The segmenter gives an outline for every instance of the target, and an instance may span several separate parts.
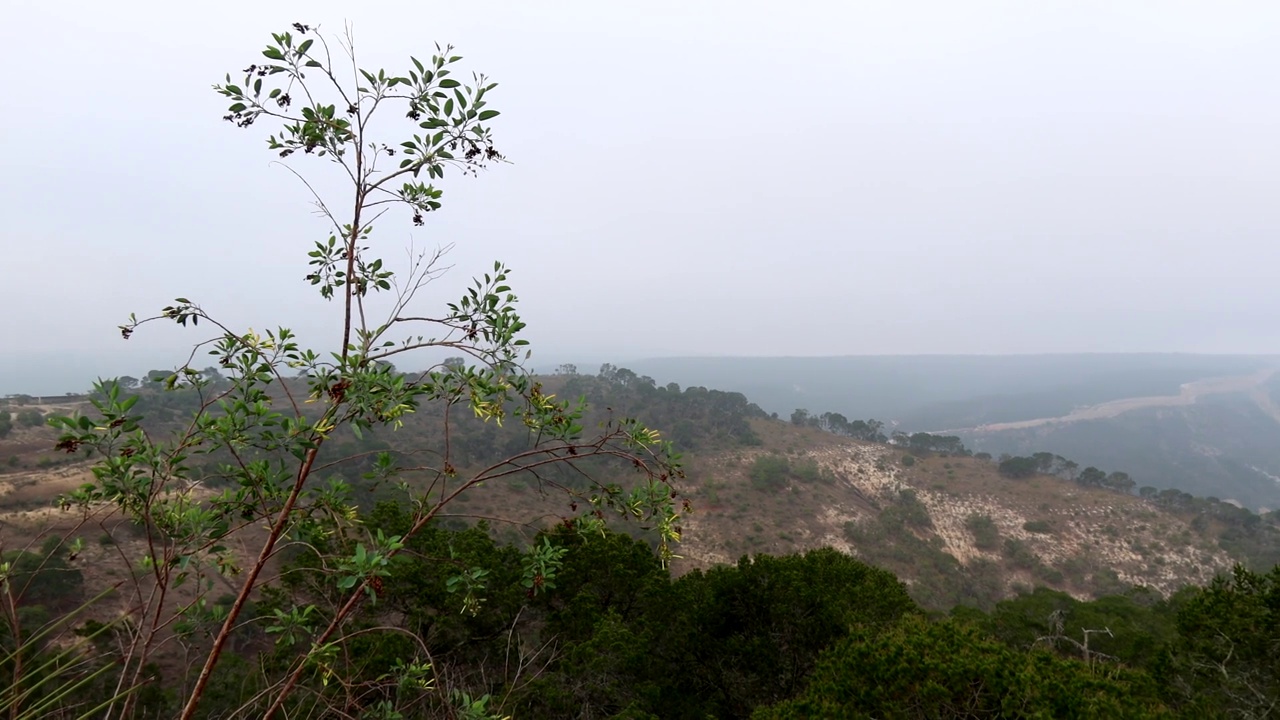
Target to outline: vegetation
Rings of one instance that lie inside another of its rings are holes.
[[[1280,573],[1276,521],[1215,500],[1144,488],[1132,502],[1178,514],[1253,565],[1166,597],[1122,583],[1118,571],[1077,558],[1053,567],[1035,550],[1033,535],[1059,535],[1067,522],[972,513],[950,521],[930,513],[946,484],[912,486],[902,478],[967,474],[981,464],[955,435],[884,433],[884,423],[795,410],[793,431],[891,445],[880,495],[853,494],[863,511],[842,530],[856,557],[827,547],[791,553],[739,555],[737,562],[673,575],[669,567],[690,505],[681,495],[688,453],[738,453],[735,513],[751,502],[781,507],[850,479],[813,456],[768,444],[766,413],[740,393],[667,385],[613,364],[590,376],[564,365],[553,375],[533,376],[509,270],[499,261],[436,313],[413,308],[421,289],[444,278],[440,252],[411,255],[407,271],[394,272],[372,230],[384,210],[399,209],[417,226],[439,208],[446,169],[472,174],[500,159],[490,131],[489,81],[457,81],[449,47],[399,73],[360,68],[349,79],[331,50],[356,55],[349,34],[337,48],[307,25],[272,37],[260,63],[214,87],[229,103],[225,119],[242,128],[272,124],[267,147],[279,157],[330,162],[350,194],[314,200],[330,231],[308,253],[306,280],[331,306],[341,334],[330,347],[303,348],[286,327],[259,333],[232,329],[187,297],[120,328],[125,339],[155,320],[212,331],[197,347],[214,360],[100,382],[88,399],[95,412],[48,418],[38,408],[0,409],[0,437],[50,424],[69,458],[91,457],[93,480],[59,497],[63,534],[41,533],[0,553],[0,708],[13,718],[532,717],[632,718],[985,717],[1264,717],[1280,704]],[[996,460],[991,476],[1008,488],[1029,487],[1048,475],[1129,495],[1135,484],[1129,476],[1039,453]],[[939,538],[962,522],[979,553],[962,564]],[[1043,586],[1010,596],[1008,578],[1090,589],[1091,602]],[[395,123],[380,111],[398,106],[411,126],[387,139]],[[114,578],[83,559],[116,560]],[[396,369],[425,352],[426,371]]]
[[[401,208],[417,226],[441,206],[442,191],[433,185],[451,169],[470,175],[501,159],[488,123],[499,114],[487,104],[496,85],[479,74],[468,85],[453,76],[460,58],[448,47],[398,73],[359,68],[350,33],[335,45],[308,26],[278,33],[242,79],[213,86],[230,103],[224,119],[241,128],[270,124],[267,146],[275,156],[329,164],[348,185],[345,198],[315,194],[315,206],[331,228],[308,252],[306,279],[333,308],[341,334],[329,348],[305,349],[286,327],[260,332],[233,330],[191,299],[178,298],[154,317],[130,320],[119,329],[125,339],[155,320],[212,329],[215,335],[197,345],[216,361],[212,373],[184,363],[173,371],[147,373],[149,382],[185,392],[190,412],[170,437],[147,431],[138,399],[117,381],[97,385],[93,416],[54,417],[61,450],[95,454],[94,481],[62,497],[61,506],[81,514],[85,523],[112,511],[132,522],[146,538],[138,572],[126,585],[107,717],[294,716],[359,710],[388,717],[441,703],[485,715],[491,701],[441,674],[434,651],[398,626],[362,621],[376,615],[387,582],[440,516],[478,486],[518,475],[536,477],[542,489],[563,493],[577,511],[562,521],[577,533],[599,533],[610,514],[649,523],[660,558],[670,557],[680,517],[670,482],[682,474],[676,453],[654,430],[626,416],[609,417],[594,436],[585,432],[586,404],[556,398],[522,368],[528,354],[508,269],[499,261],[438,313],[413,308],[420,290],[443,278],[442,251],[412,254],[406,271],[394,272],[372,231],[385,212]],[[432,571],[474,616],[489,595],[526,592],[532,600],[553,588],[565,549],[542,542],[526,549],[518,576],[501,575],[498,556],[464,559],[436,547]],[[344,458],[331,455],[343,438],[400,429],[415,412],[443,415],[443,432],[413,454],[385,451]],[[497,426],[510,419],[524,430],[523,442],[488,464],[455,449],[449,419],[463,413]],[[407,518],[394,529],[365,522],[353,500],[359,487],[395,493]],[[262,636],[275,642],[230,705],[213,711],[238,665],[233,650]],[[391,365],[418,352],[444,349],[465,358],[407,377]],[[139,688],[178,688],[171,707],[144,708],[147,697]],[[274,562],[308,562],[291,575],[274,575]],[[162,681],[161,664],[194,672]],[[236,555],[230,548],[247,541],[258,549]],[[348,54],[355,71],[349,74],[335,53]],[[312,190],[323,185],[290,168]],[[401,129],[386,114],[398,105]],[[22,410],[19,425],[40,419]],[[347,474],[354,461],[364,472]]]

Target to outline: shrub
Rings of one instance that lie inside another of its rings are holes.
[[[883,511],[881,516],[882,520],[908,527],[925,528],[932,527],[933,523],[927,509],[919,499],[915,491],[910,489],[900,491],[898,501]]]
[[[1029,532],[1045,534],[1054,532],[1052,524],[1044,520],[1031,520],[1033,521],[1028,521],[1023,524],[1023,529]]]
[[[1009,538],[1004,541],[1003,548],[1003,553],[1006,558],[1010,560],[1014,567],[1020,569],[1032,569],[1040,564],[1038,558],[1025,543],[1015,539]]]
[[[1009,478],[1018,479],[1027,478],[1036,474],[1039,470],[1039,463],[1035,459],[1028,457],[1011,457],[1002,460],[998,466],[998,471],[1001,475]]]
[[[788,477],[790,473],[790,464],[786,457],[778,455],[767,454],[757,457],[749,471],[749,475],[752,486],[758,490],[771,491],[777,491],[786,486]]]
[[[975,514],[968,517],[965,522],[966,527],[974,537],[976,547],[983,550],[992,550],[1000,545],[1000,535],[998,529],[990,516]]]

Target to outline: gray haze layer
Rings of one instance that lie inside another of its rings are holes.
[[[363,66],[401,70],[410,54],[431,55],[433,41],[455,43],[468,65],[501,83],[492,98],[500,147],[514,162],[474,179],[447,179],[445,211],[417,230],[400,218],[382,223],[375,236],[394,260],[410,240],[420,248],[456,242],[453,272],[423,302],[433,308],[499,257],[510,264],[537,352],[558,357],[1093,352],[1278,352],[1280,185],[1278,4],[1259,2],[643,2],[442,3],[226,2],[199,7],[157,2],[7,2],[0,28],[0,62],[6,81],[0,184],[5,272],[0,287],[0,393],[82,390],[93,377],[174,365],[202,334],[159,326],[124,344],[114,328],[131,312],[150,314],[178,295],[195,299],[235,328],[292,325],[312,345],[333,345],[332,310],[300,281],[308,245],[327,231],[309,212],[307,192],[265,150],[266,127],[238,130],[220,120],[225,105],[208,86],[258,59],[269,33],[301,20],[335,33],[352,20]],[[332,166],[299,162],[300,169],[332,174]]]

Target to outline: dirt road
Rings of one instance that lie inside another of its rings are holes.
[[[993,432],[1024,429],[1053,424],[1063,424],[1114,417],[1124,413],[1147,408],[1184,406],[1194,404],[1201,397],[1217,394],[1248,393],[1263,410],[1280,422],[1280,409],[1270,398],[1263,385],[1276,373],[1278,369],[1268,369],[1250,375],[1209,378],[1182,384],[1179,395],[1127,398],[1076,409],[1065,415],[1054,417],[1002,423],[994,423],[971,428],[941,431],[946,434]]]

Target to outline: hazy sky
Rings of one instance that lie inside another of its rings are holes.
[[[205,4],[7,0],[0,25],[0,64],[5,82],[0,185],[4,272],[0,287],[0,392],[79,390],[94,376],[173,366],[202,334],[159,325],[124,343],[115,328],[132,312],[151,314],[176,296],[188,296],[237,327],[292,326],[316,344],[332,342],[334,311],[301,282],[310,243],[328,235],[299,184],[265,151],[266,124],[242,131],[220,120],[226,105],[209,85],[257,60],[270,34],[300,20],[332,33],[353,22],[362,66],[404,71],[408,55],[430,56],[433,41],[455,43],[468,68],[486,72],[501,85],[491,97],[499,148],[513,161],[477,178],[447,178],[444,210],[419,229],[398,217],[375,232],[391,259],[403,258],[400,246],[456,243],[452,271],[421,307],[430,310],[499,258],[511,265],[537,357],[631,358],[679,354],[781,355],[1097,351],[1280,352],[1280,83],[1280,5],[1273,2],[705,2],[222,2]],[[334,166],[302,159],[299,170],[333,177]]]

